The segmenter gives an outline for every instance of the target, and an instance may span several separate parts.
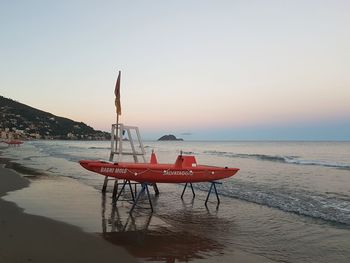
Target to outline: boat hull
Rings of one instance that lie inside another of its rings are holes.
[[[218,180],[230,177],[236,174],[240,170],[237,168],[232,168],[201,165],[196,165],[192,167],[186,167],[175,164],[163,164],[141,163],[130,163],[124,162],[118,163],[114,163],[92,160],[83,160],[79,162],[85,169],[102,175],[119,179],[130,180],[142,183],[144,182],[151,183],[183,183],[206,182]]]

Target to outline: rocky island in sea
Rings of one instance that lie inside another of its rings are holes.
[[[158,141],[183,141],[183,139],[181,138],[176,138],[176,136],[169,134],[170,135],[165,135],[159,138]]]

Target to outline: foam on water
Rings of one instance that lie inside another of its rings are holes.
[[[327,167],[331,167],[345,169],[349,169],[350,171],[350,163],[341,163],[324,161],[316,160],[309,160],[303,159],[297,156],[281,156],[261,154],[252,154],[236,153],[230,152],[210,151],[204,151],[205,154],[221,156],[231,158],[247,158],[265,161],[277,162],[281,162],[294,164],[305,165],[315,165]]]
[[[218,187],[220,194],[229,197],[237,198],[243,200],[279,209],[287,212],[291,212],[302,215],[339,223],[350,225],[350,197],[334,196],[324,195],[316,193],[315,194],[302,190],[295,191],[295,189],[279,188],[273,189],[268,185],[237,180],[231,183],[225,183]],[[196,187],[202,190],[208,190],[208,184],[199,184],[194,187]]]

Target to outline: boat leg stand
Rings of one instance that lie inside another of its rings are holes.
[[[156,183],[153,183],[151,184],[154,190],[156,196],[160,195],[158,194],[160,193]],[[136,197],[137,193],[137,184],[141,184],[139,183],[135,183],[134,186],[134,194]]]
[[[142,194],[144,194],[144,192],[146,192],[150,206],[151,211],[153,212],[153,207],[149,192],[148,185],[147,183],[142,183],[141,185],[142,187],[140,192],[138,193],[136,198],[134,202],[132,207],[129,212],[131,214],[136,206]]]
[[[135,197],[136,193],[135,191],[135,195],[134,195],[131,184],[130,180],[128,180],[128,183],[129,187],[133,202],[135,202]]]
[[[118,193],[118,187],[120,183],[118,183],[118,180],[116,180],[114,186],[112,198],[114,203],[116,203],[119,199],[119,198],[124,190],[125,190],[125,186],[128,185],[129,187],[133,203],[134,201],[135,203],[135,198],[133,190],[131,184],[130,180],[124,180],[122,187]]]
[[[186,183],[184,187],[183,191],[181,195],[181,199],[183,199],[184,194],[188,184],[190,184],[191,190],[192,190],[193,198],[195,197],[195,193],[193,188],[192,183]]]
[[[103,195],[105,195],[107,191],[107,189],[108,181],[113,180],[113,181],[117,181],[119,180],[113,177],[105,176],[103,186],[101,191]]]
[[[119,187],[118,179],[116,179],[114,183],[113,191],[112,198],[114,200],[118,192],[118,185]]]
[[[106,190],[108,182],[108,176],[105,176],[104,181],[104,183],[102,189],[102,193],[105,194],[106,192]]]
[[[159,194],[159,190],[156,183],[153,183],[152,185],[155,192],[155,195],[158,196]]]
[[[213,181],[209,183],[211,183],[211,185],[209,189],[207,197],[206,196],[205,206],[207,206],[207,203],[212,190],[213,187],[217,198],[217,205],[221,204],[220,203],[220,201],[218,193],[216,188],[216,184],[222,184],[221,182],[217,182]]]

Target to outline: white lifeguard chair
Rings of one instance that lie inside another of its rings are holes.
[[[111,129],[111,150],[109,160],[110,162],[114,162],[114,156],[117,155],[117,162],[121,162],[124,158],[128,156],[132,156],[135,163],[139,163],[139,158],[141,158],[142,162],[146,162],[144,145],[143,144],[139,130],[139,128],[135,126],[128,126],[121,123],[117,124],[112,124]],[[105,194],[107,186],[109,180],[115,180],[113,195],[114,198],[117,191],[118,183],[118,179],[114,178],[110,178],[106,175],[103,186],[102,191]],[[152,184],[156,195],[158,195],[159,191],[156,184]],[[125,181],[123,185],[125,186]]]
[[[144,148],[138,127],[134,126],[127,126],[121,123],[120,123],[117,128],[117,124],[112,124],[111,135],[111,149],[109,161],[113,162],[114,155],[117,155],[118,161],[122,161],[123,156],[132,156],[136,164],[140,161],[138,157],[142,157],[143,162],[146,162],[145,156],[145,152]],[[133,133],[135,132],[137,141],[134,141]],[[124,143],[125,145],[129,144],[130,148],[123,147]],[[125,134],[127,137],[123,138]]]

